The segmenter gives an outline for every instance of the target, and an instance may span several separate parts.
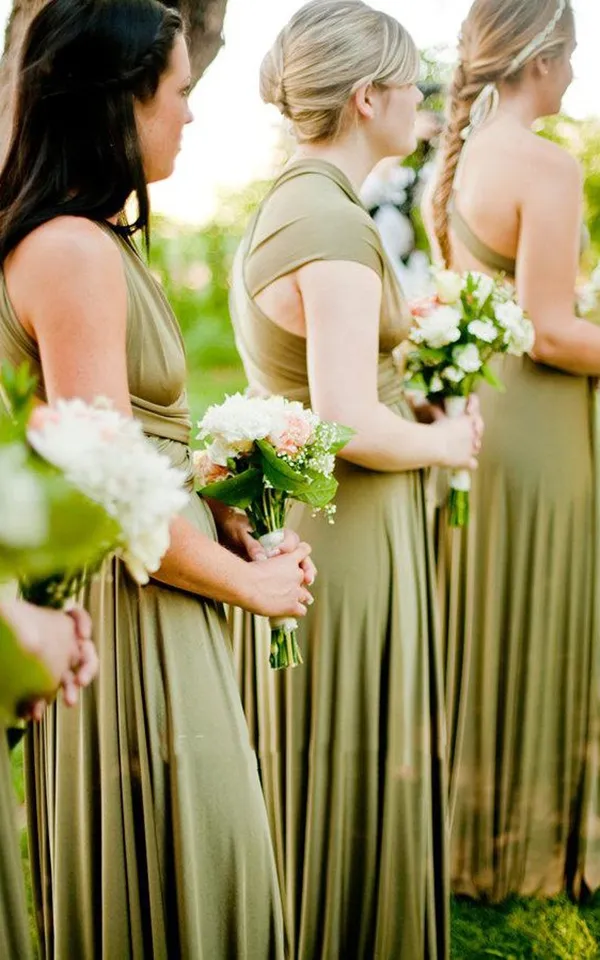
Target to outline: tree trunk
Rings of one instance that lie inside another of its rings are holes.
[[[186,23],[192,70],[193,84],[197,82],[219,51],[223,43],[222,32],[227,0],[163,0],[166,5],[180,10]],[[13,104],[14,82],[20,48],[29,22],[47,0],[14,0],[6,29],[4,53],[0,62],[0,157],[7,147]]]

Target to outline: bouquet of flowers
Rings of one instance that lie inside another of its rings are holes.
[[[55,405],[35,407],[28,425],[27,440],[38,456],[58,469],[69,483],[88,499],[100,505],[117,526],[112,542],[105,542],[102,558],[114,553],[123,560],[133,578],[140,584],[148,583],[150,574],[157,570],[170,542],[170,522],[188,501],[184,474],[172,466],[168,458],[155,450],[145,437],[138,421],[119,414],[105,400],[97,399],[91,406],[78,399],[57,401]],[[24,596],[38,605],[61,607],[86,584],[94,571],[89,566],[59,572],[54,576],[24,583]]]
[[[261,544],[269,551],[282,543],[286,514],[291,501],[300,501],[325,514],[332,522],[335,509],[332,502],[338,486],[333,474],[336,454],[346,445],[354,432],[349,428],[321,420],[311,411],[278,395],[268,398],[248,397],[238,394],[227,398],[221,405],[210,406],[200,424],[199,438],[209,442],[209,446],[195,454],[195,471],[202,495],[245,511]],[[297,623],[293,618],[271,620],[272,636],[269,664],[275,669],[298,665],[303,662],[296,638]]]
[[[534,342],[534,327],[514,299],[514,288],[477,271],[460,275],[450,271],[442,271],[435,275],[436,293],[412,306],[411,310],[415,323],[408,338],[415,347],[407,355],[406,388],[428,396],[432,402],[443,401],[448,417],[456,417],[464,413],[469,397],[483,379],[498,390],[504,388],[488,364],[494,355],[506,353],[519,357],[532,350]],[[453,526],[463,526],[468,522],[471,475],[468,470],[455,470],[450,475],[449,523]]]
[[[114,554],[121,558],[136,581],[141,584],[148,582],[149,574],[157,570],[169,545],[171,520],[185,505],[188,499],[184,474],[173,467],[167,457],[157,452],[145,437],[140,423],[113,410],[108,401],[99,399],[90,405],[80,400],[59,400],[52,406],[39,405],[30,412],[30,405],[17,395],[14,383],[4,381],[4,391],[15,414],[14,424],[21,423],[23,437],[21,446],[8,454],[33,466],[33,474],[29,481],[32,516],[38,518],[34,524],[29,520],[27,534],[28,550],[36,537],[41,543],[47,536],[46,524],[52,519],[52,501],[49,515],[34,508],[36,478],[44,478],[45,489],[67,490],[80,509],[69,517],[56,518],[57,534],[66,526],[71,538],[86,541],[89,531],[81,527],[82,514],[95,522],[96,530],[94,556],[81,563],[77,549],[66,555],[58,568],[47,562],[25,573],[18,557],[12,557],[24,598],[41,606],[62,607],[86,585],[105,558]],[[77,527],[70,531],[69,521]]]

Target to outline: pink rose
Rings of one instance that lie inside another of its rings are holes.
[[[215,463],[211,458],[207,449],[193,452],[193,466],[194,474],[201,486],[205,486],[211,483],[226,479],[230,474],[228,468]]]
[[[278,433],[270,436],[269,439],[279,454],[286,454],[292,456],[298,453],[300,449],[306,445],[312,436],[313,428],[306,418],[295,414],[287,413],[284,418],[284,424],[282,430]]]

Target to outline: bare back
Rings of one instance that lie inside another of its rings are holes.
[[[452,268],[461,271],[471,269],[490,270],[489,257],[482,254],[480,248],[489,250],[510,261],[516,262],[519,257],[520,234],[528,198],[539,181],[547,182],[546,189],[551,190],[554,183],[557,196],[561,191],[560,160],[571,159],[561,148],[529,131],[509,118],[499,118],[482,129],[465,145],[457,178],[452,202],[458,216],[480,243],[465,241],[462,232],[451,228]],[[425,200],[425,216],[429,234],[434,245],[429,195]]]

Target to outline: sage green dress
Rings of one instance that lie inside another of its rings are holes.
[[[439,578],[445,641],[446,691],[450,753],[451,879],[454,892],[498,901],[511,894],[554,895],[566,889],[576,894],[600,885],[600,834],[597,755],[599,746],[597,661],[600,650],[600,624],[598,617],[600,542],[597,529],[596,398],[593,381],[520,358],[506,356],[496,364],[496,372],[507,388],[502,394],[484,385],[479,394],[486,431],[471,498],[471,521],[465,533],[447,528],[445,510],[439,516]],[[455,234],[491,275],[501,270],[514,277],[516,264],[482,244],[455,206],[450,223]]]
[[[434,571],[426,518],[423,472],[387,473],[362,469],[340,459],[336,472],[339,484],[335,526],[300,505],[291,509],[290,524],[311,546],[319,574],[313,589],[315,601],[298,633],[305,663],[297,669],[274,673],[268,665],[268,630],[265,623],[237,612],[233,616],[235,650],[252,737],[256,746],[284,897],[291,957],[303,960],[420,960],[425,957],[443,960],[447,953],[446,820],[440,654],[434,603]],[[310,404],[305,341],[274,324],[258,308],[252,298],[274,280],[314,260],[349,260],[367,265],[382,278],[384,291],[380,327],[379,398],[401,417],[412,418],[391,351],[406,335],[408,323],[402,297],[375,226],[345,176],[336,167],[321,161],[300,161],[290,166],[275,184],[245,235],[234,268],[232,306],[238,345],[251,386]]]
[[[31,942],[25,897],[24,881],[22,869],[15,812],[15,800],[13,792],[10,762],[5,729],[0,724],[0,957],[4,960],[27,960],[31,955]]]
[[[238,691],[222,608],[215,602],[152,582],[143,589],[133,582],[119,560],[108,563],[83,600],[91,614],[100,661],[99,679],[82,695],[80,707],[69,710],[57,703],[30,733],[27,766],[28,806],[32,865],[43,958],[62,960],[176,960],[267,960],[283,957],[283,931],[280,899],[264,803]],[[103,226],[121,249],[128,293],[127,364],[132,408],[154,445],[188,473],[191,492],[190,423],[185,394],[186,363],[180,331],[158,284],[132,248]],[[0,354],[15,364],[27,359],[41,377],[38,349],[17,321],[3,282],[0,286]],[[208,537],[216,537],[212,516],[205,503],[192,493],[183,515]]]

